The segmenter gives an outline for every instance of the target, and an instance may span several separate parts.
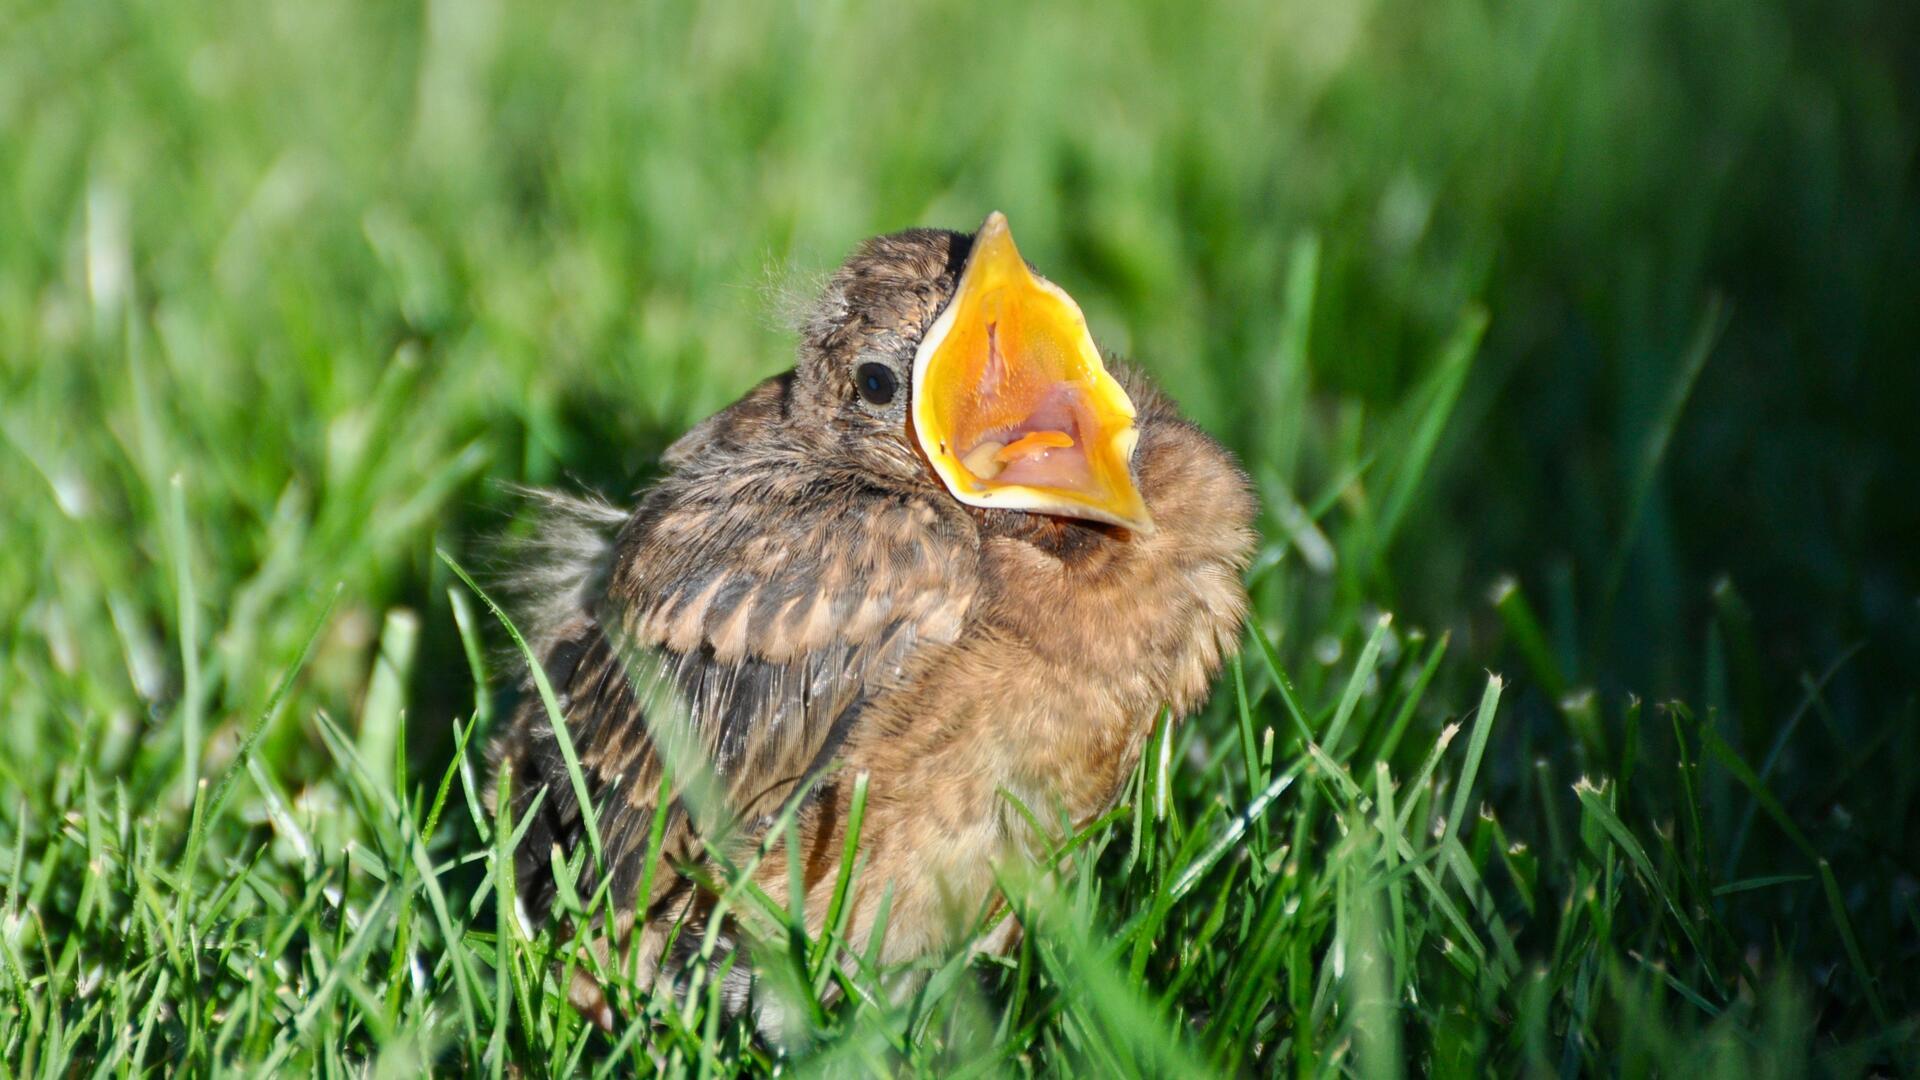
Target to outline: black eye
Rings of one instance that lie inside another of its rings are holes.
[[[881,406],[891,403],[897,388],[897,381],[893,372],[886,365],[875,362],[868,362],[857,368],[856,377],[859,394],[870,404]]]

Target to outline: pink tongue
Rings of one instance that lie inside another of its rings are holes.
[[[1007,444],[995,457],[1006,464],[993,478],[996,483],[1049,488],[1084,489],[1091,485],[1091,470],[1079,438],[1087,426],[1082,422],[1081,391],[1071,383],[1062,383],[1049,390],[1033,413],[1017,426],[990,436]],[[1069,445],[1055,445],[1064,439]]]
[[[994,478],[996,483],[1049,488],[1082,489],[1089,485],[1091,478],[1086,457],[1078,445],[1069,447],[1045,449],[1033,454],[1023,456],[1011,462]]]

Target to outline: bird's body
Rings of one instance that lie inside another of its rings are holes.
[[[652,488],[537,644],[595,803],[617,912],[611,939],[635,947],[643,976],[679,971],[700,947],[713,897],[697,879],[723,880],[796,797],[799,877],[810,931],[818,934],[839,870],[855,777],[868,778],[858,877],[848,899],[847,937],[864,944],[886,896],[885,961],[903,961],[946,947],[992,903],[995,865],[1039,848],[1008,793],[1046,819],[1085,822],[1113,805],[1157,715],[1194,709],[1240,636],[1253,502],[1234,461],[1137,376],[1124,373],[1111,392],[1131,405],[1130,474],[1145,509],[1121,507],[1133,528],[1052,513],[966,504],[927,462],[937,449],[911,423],[872,365],[924,374],[927,330],[960,289],[973,237],[919,229],[869,242],[835,276],[803,335],[799,368],[762,384],[669,448],[669,475]],[[519,852],[522,895],[538,911],[551,901],[550,847],[569,855],[584,846],[583,820],[544,707],[530,700],[495,746],[521,817],[541,799]],[[775,903],[789,903],[789,858],[777,847],[753,876]],[[648,860],[665,761],[677,762],[659,860]],[[681,777],[711,769],[713,793],[686,792]],[[1051,431],[1032,455],[1041,467],[1086,467],[1048,455]],[[731,999],[745,1005],[747,964],[739,965]],[[1062,425],[1091,451],[1095,430]],[[576,984],[576,999],[599,1011],[592,987]],[[1016,431],[1012,469],[1026,465]]]

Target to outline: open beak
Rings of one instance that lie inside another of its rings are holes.
[[[969,505],[1034,512],[1107,522],[1145,534],[1154,531],[1150,515],[1130,474],[1129,463],[1138,435],[1132,401],[1104,366],[1078,304],[1062,289],[1032,273],[1017,251],[1004,215],[994,212],[978,231],[954,296],[926,334],[915,356],[912,379],[913,424],[922,450],[953,497]]]

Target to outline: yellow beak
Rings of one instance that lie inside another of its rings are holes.
[[[912,387],[913,424],[920,446],[949,492],[965,504],[1102,521],[1150,534],[1154,524],[1128,469],[1138,435],[1132,401],[1104,366],[1078,305],[1065,291],[1032,273],[1017,251],[1004,215],[994,212],[977,233],[955,294],[927,333],[915,356]]]

